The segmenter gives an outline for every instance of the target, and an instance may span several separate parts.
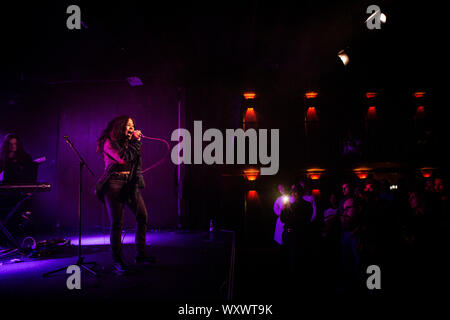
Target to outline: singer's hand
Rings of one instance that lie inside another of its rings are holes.
[[[135,130],[133,133],[134,138],[138,140],[139,141],[140,141],[142,136],[142,132],[139,130]]]

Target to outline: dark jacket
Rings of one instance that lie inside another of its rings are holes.
[[[31,155],[25,154],[22,158],[17,161],[12,159],[8,159],[5,161],[0,160],[0,173],[3,172],[3,179],[2,183],[28,183],[35,182],[37,175],[37,164],[32,161]]]
[[[116,142],[111,141],[110,139],[106,139],[104,145],[103,151],[105,164],[105,169],[102,175],[97,182],[95,192],[98,198],[104,203],[104,189],[111,176],[112,172],[119,171],[119,167],[126,163],[131,163],[130,175],[127,183],[130,189],[130,195],[139,188],[145,188],[145,183],[142,175],[141,148],[141,142],[134,139],[129,142],[127,146],[122,146]]]

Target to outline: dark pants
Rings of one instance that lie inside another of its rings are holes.
[[[301,290],[306,292],[311,287],[313,279],[312,275],[310,247],[310,240],[306,234],[306,230],[292,230],[290,232],[284,229],[283,236],[284,258],[286,262],[286,269],[289,279],[290,285],[296,288],[297,291]]]
[[[136,216],[137,226],[136,237],[135,241],[136,245],[137,255],[145,255],[145,250],[146,234],[147,228],[148,214],[141,194],[138,188],[135,192],[130,191],[130,189],[135,190],[134,188],[129,188],[127,184],[127,175],[118,175],[114,174],[105,186],[105,203],[111,224],[110,242],[114,261],[120,261],[122,257],[122,249],[121,236],[123,224],[124,212],[124,206],[127,205]]]

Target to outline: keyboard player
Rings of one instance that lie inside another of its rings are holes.
[[[25,150],[20,138],[15,134],[8,134],[5,137],[1,146],[0,153],[0,186],[5,187],[13,185],[26,185],[36,183],[37,175],[37,163],[33,162],[32,158]],[[21,216],[16,214],[11,216],[9,213],[23,198],[22,194],[19,190],[2,189],[0,193],[0,222],[6,223],[7,219],[13,220],[2,227],[6,228],[8,226],[16,226],[18,222],[17,218]],[[27,202],[22,204],[20,210],[25,212],[29,212],[29,203]]]
[[[1,147],[0,160],[0,172],[1,178],[3,184],[22,183],[32,183],[36,182],[37,174],[37,165],[33,161],[30,155],[25,151],[22,143],[18,136],[14,134],[7,134],[4,139]]]

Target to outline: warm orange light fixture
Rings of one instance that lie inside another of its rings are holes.
[[[376,120],[377,118],[377,114],[376,107],[374,106],[370,106],[368,109],[367,116],[368,120]]]
[[[307,177],[311,179],[312,180],[319,180],[321,176],[325,170],[326,169],[316,168],[309,168],[311,169],[307,169],[306,172]]]
[[[371,169],[370,168],[366,168],[362,167],[363,168],[357,168],[353,170],[355,174],[356,174],[358,178],[362,180],[362,179],[366,179],[368,176],[370,170],[371,172]]]
[[[430,172],[422,172],[423,177],[426,178],[430,178],[432,175],[432,173]]]
[[[426,93],[427,92],[416,92],[412,95],[416,98],[423,98]]]
[[[245,171],[244,169],[244,174],[247,180],[250,181],[254,181],[258,178],[259,174],[259,170],[257,169],[246,169]]]
[[[246,92],[242,95],[244,95],[244,99],[247,100],[251,99],[255,99],[256,95],[256,93],[252,92]]]
[[[368,175],[368,173],[366,172],[357,172],[356,175],[357,175],[359,179],[366,179]]]
[[[318,121],[318,116],[315,107],[310,107],[307,109],[306,116],[306,121]]]
[[[318,93],[316,92],[310,91],[312,92],[307,92],[305,93],[305,97],[308,99],[316,98],[318,95]]]
[[[430,167],[422,167],[424,168],[420,168],[420,171],[423,177],[426,178],[430,178],[432,175],[434,168]]]
[[[421,119],[425,117],[425,110],[424,106],[418,106],[416,110],[416,118]]]
[[[257,116],[255,111],[253,107],[248,107],[245,113],[245,115],[243,120],[243,124],[244,130],[247,129],[248,126],[255,125],[257,122]]]

